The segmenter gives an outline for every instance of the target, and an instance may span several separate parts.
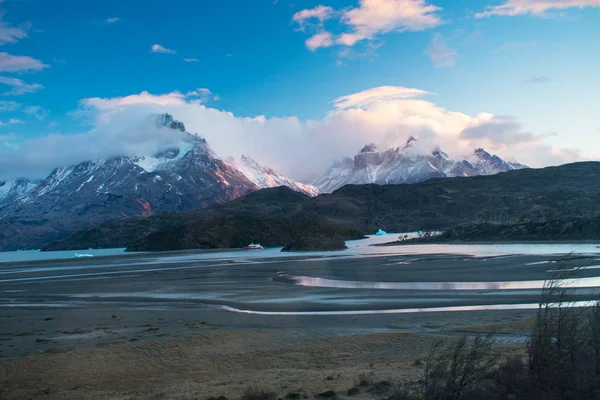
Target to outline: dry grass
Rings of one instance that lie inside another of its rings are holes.
[[[536,320],[535,317],[528,318],[504,323],[485,325],[480,325],[454,329],[455,332],[468,333],[478,333],[485,334],[491,332],[495,333],[516,334],[530,334]]]

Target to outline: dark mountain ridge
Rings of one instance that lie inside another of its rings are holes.
[[[422,183],[394,185],[347,185],[331,194],[325,194],[310,198],[286,188],[264,189],[235,200],[203,209],[184,213],[159,214],[146,218],[128,219],[118,223],[96,227],[79,232],[64,240],[47,246],[47,250],[111,247],[127,247],[131,250],[162,250],[196,248],[237,247],[242,241],[261,240],[263,245],[284,246],[297,235],[326,236],[347,239],[374,232],[379,228],[392,232],[403,232],[424,229],[446,229],[462,224],[495,223],[511,224],[516,223],[592,217],[600,215],[600,162],[583,162],[548,168],[515,170],[488,176],[434,179]]]

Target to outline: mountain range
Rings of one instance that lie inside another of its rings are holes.
[[[491,175],[512,170],[527,168],[527,166],[514,162],[508,162],[481,149],[476,149],[469,158],[461,161],[451,160],[447,154],[440,150],[436,150],[427,156],[411,151],[417,139],[411,136],[404,146],[378,151],[375,144],[366,145],[353,159],[346,157],[334,163],[314,184],[323,192],[330,193],[348,184],[391,184],[414,183],[422,182],[432,178],[455,177],[466,177],[484,175]]]
[[[238,160],[231,158],[222,159],[212,151],[205,139],[186,130],[185,125],[168,114],[153,116],[152,128],[167,129],[172,143],[151,154],[130,156],[117,156],[104,159],[83,161],[79,164],[56,168],[43,180],[18,179],[10,181],[0,181],[0,251],[43,247],[47,243],[64,238],[77,231],[96,225],[115,222],[129,217],[148,217],[160,212],[180,212],[193,210],[229,201],[261,189],[284,186],[310,197],[332,192],[348,184],[394,184],[423,182],[431,178],[488,175],[527,167],[522,164],[507,162],[481,149],[476,150],[468,160],[454,161],[439,149],[428,155],[415,154],[412,149],[416,139],[411,136],[404,146],[381,151],[373,144],[365,146],[353,159],[346,158],[331,166],[314,185],[303,183],[286,176],[244,155]]]

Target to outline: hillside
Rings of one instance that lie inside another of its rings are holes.
[[[238,247],[241,241],[256,240],[264,245],[283,246],[296,235],[332,235],[349,239],[365,233],[373,233],[379,228],[389,232],[401,232],[422,229],[445,229],[461,225],[488,223],[510,224],[591,217],[600,215],[600,162],[585,162],[541,169],[523,169],[487,176],[435,179],[415,184],[393,185],[348,185],[332,193],[311,198],[286,188],[264,189],[235,200],[200,210],[183,213],[158,214],[147,218],[136,218],[79,232],[63,240],[47,246],[46,250],[71,249],[126,246],[133,250],[159,250],[193,248]]]
[[[545,221],[530,221],[508,224],[491,222],[468,225],[460,225],[449,228],[439,235],[433,236],[427,236],[406,240],[390,242],[382,245],[407,244],[440,243],[471,242],[495,242],[510,241],[514,242],[527,241],[595,241],[600,240],[600,217],[554,219]]]

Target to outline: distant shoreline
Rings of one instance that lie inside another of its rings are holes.
[[[395,241],[369,245],[372,246],[379,247],[394,246],[417,245],[429,244],[436,245],[442,244],[455,245],[516,245],[539,244],[598,244],[600,247],[600,240],[592,240],[588,239],[576,240],[505,240],[484,241],[456,240],[436,240],[431,238],[426,240],[418,239],[411,239],[400,241]]]

